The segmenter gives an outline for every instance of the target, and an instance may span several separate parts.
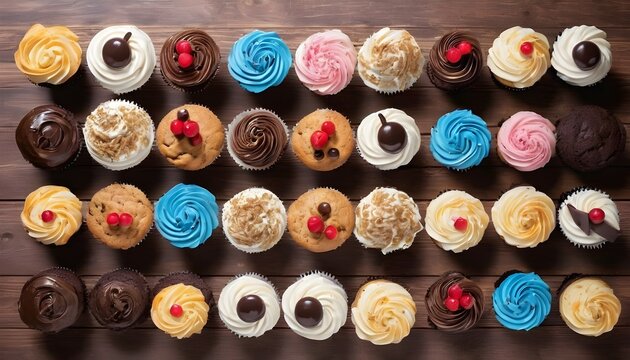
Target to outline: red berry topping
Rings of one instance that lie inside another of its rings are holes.
[[[197,122],[192,120],[187,120],[184,124],[183,129],[183,133],[186,137],[191,138],[196,136],[199,132],[199,126]]]
[[[121,213],[119,216],[119,222],[120,226],[126,227],[131,225],[133,221],[133,217],[131,214],[127,213]]]
[[[451,48],[447,50],[446,55],[448,62],[455,64],[459,62],[462,56],[462,52],[457,48]]]
[[[173,316],[178,318],[182,316],[183,314],[183,309],[180,305],[176,304],[173,304],[170,308],[170,314]]]
[[[467,293],[463,295],[462,296],[459,300],[460,305],[465,309],[467,310],[472,308],[474,304],[474,298],[469,294]]]
[[[324,148],[328,141],[329,136],[326,132],[317,130],[311,136],[310,140],[312,145],[314,149],[319,150]]]
[[[120,219],[118,214],[116,213],[109,213],[107,216],[106,220],[107,224],[111,226],[115,226],[119,225]]]
[[[330,225],[328,226],[327,226],[324,232],[325,236],[329,239],[332,240],[336,238],[338,233],[336,226]]]
[[[198,134],[191,138],[189,140],[191,144],[191,145],[196,146],[202,143],[202,138],[200,134],[198,132]]]
[[[179,54],[177,61],[179,66],[183,69],[187,69],[188,68],[193,64],[194,60],[193,56],[191,54],[187,53],[181,53],[183,54]]]
[[[457,311],[459,308],[459,306],[460,304],[458,299],[455,299],[450,297],[444,300],[444,306],[449,310],[453,312]]]
[[[451,298],[458,300],[460,299],[463,293],[463,290],[459,284],[452,284],[448,289],[448,297]]]
[[[531,55],[533,51],[533,44],[530,42],[523,42],[520,47],[520,51],[525,55]]]
[[[318,216],[311,216],[307,221],[307,226],[310,232],[315,233],[320,233],[324,231],[324,227],[325,225],[323,220]]]
[[[171,122],[170,127],[171,132],[176,136],[178,136],[182,135],[184,127],[184,122],[178,119],[176,119]]]
[[[189,41],[183,40],[181,40],[176,43],[176,52],[179,54],[184,54],[182,53],[191,54],[192,52],[192,47]]]
[[[469,42],[465,41],[461,41],[457,46],[457,47],[460,51],[462,55],[467,55],[471,53],[472,51],[472,46]]]
[[[55,216],[54,212],[53,212],[49,210],[46,210],[41,213],[41,218],[43,222],[47,223],[53,221]]]
[[[461,217],[457,217],[459,218],[455,219],[454,226],[456,230],[464,232],[467,228],[468,222],[465,218]]]
[[[605,213],[602,209],[598,208],[594,208],[589,211],[588,216],[590,221],[594,224],[600,224],[604,221],[605,217]]]
[[[336,128],[334,123],[330,121],[324,121],[321,126],[321,130],[326,133],[330,136],[334,134]]]

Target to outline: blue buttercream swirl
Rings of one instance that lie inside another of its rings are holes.
[[[219,209],[214,195],[207,190],[197,185],[188,185],[180,183],[172,188],[159,199],[155,206],[155,223],[159,233],[174,246],[180,248],[195,248],[206,241],[219,224]]]
[[[430,150],[436,161],[449,168],[457,170],[465,170],[480,164],[482,160],[489,155],[491,140],[491,134],[485,122],[478,116],[474,114],[469,110],[455,110],[440,117],[435,126],[431,129]]]
[[[288,73],[292,62],[291,52],[285,42],[274,32],[267,32],[256,30],[245,35],[235,42],[229,55],[228,62],[228,69],[233,78],[246,90],[255,93],[259,93],[273,86],[277,86],[284,80]]]
[[[543,322],[550,312],[552,295],[549,286],[536,273],[514,273],[505,278],[493,294],[493,307],[497,320],[505,327],[512,330],[529,330],[538,326]]]

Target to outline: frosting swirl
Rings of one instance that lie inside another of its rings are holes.
[[[149,303],[149,289],[145,279],[140,275],[130,270],[120,269],[102,276],[92,290],[89,296],[90,311],[97,321],[102,325],[115,330],[121,330],[132,326],[144,319],[146,314]]]
[[[245,35],[235,42],[230,53],[228,60],[228,69],[233,78],[238,82],[241,87],[248,91],[255,93],[259,93],[271,87],[279,85],[284,80],[288,73],[291,66],[292,59],[290,50],[283,40],[274,32],[267,32],[256,30]]]
[[[550,121],[534,112],[526,111],[522,111],[514,114],[502,124],[497,135],[497,146],[498,154],[504,162],[520,171],[532,171],[544,167],[555,153],[556,142],[555,127]]]
[[[513,330],[530,330],[538,326],[543,322],[550,312],[552,295],[549,286],[536,273],[524,273],[516,272],[504,278],[493,294],[493,306],[496,318],[504,327]]]
[[[201,290],[193,286],[180,283],[169,286],[160,291],[153,299],[151,311],[151,318],[156,327],[173,337],[180,339],[184,338],[188,338],[194,334],[200,334],[207,321],[210,308]],[[179,317],[171,315],[170,310],[173,304],[179,305],[183,310],[183,314]]]
[[[436,86],[446,90],[453,90],[459,88],[468,86],[476,80],[481,72],[483,64],[483,57],[480,44],[477,39],[465,32],[456,31],[445,34],[439,41],[435,43],[430,52],[428,61],[427,72]],[[456,48],[462,42],[466,42],[470,44],[472,48],[470,54],[465,55],[456,63],[452,63],[447,60],[446,55],[447,51],[452,48]]]

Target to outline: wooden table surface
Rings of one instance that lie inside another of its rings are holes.
[[[494,135],[500,121],[521,110],[532,110],[554,120],[577,104],[597,104],[614,112],[630,132],[630,6],[627,0],[582,1],[413,1],[248,0],[244,1],[145,1],[3,0],[0,6],[0,248],[0,359],[116,359],[277,358],[281,359],[460,358],[630,359],[630,189],[628,185],[630,145],[619,163],[593,174],[575,173],[555,159],[542,170],[524,174],[501,164],[494,149],[482,165],[464,174],[446,170],[433,160],[428,148],[430,128],[443,113],[466,107],[485,119]],[[46,25],[66,25],[78,34],[84,52],[93,34],[109,25],[127,23],[139,26],[151,36],[158,52],[167,36],[183,28],[200,27],[219,43],[223,56],[220,72],[206,92],[189,96],[166,86],[158,70],[141,90],[122,96],[145,107],[156,122],[173,107],[189,102],[200,103],[216,112],[225,125],[238,113],[255,106],[274,110],[291,126],[304,115],[318,108],[332,108],[346,115],[355,127],[366,114],[387,107],[400,108],[415,118],[423,135],[420,154],[411,165],[391,172],[377,171],[355,153],[343,168],[322,174],[304,168],[290,151],[269,171],[247,172],[238,168],[225,150],[215,164],[199,172],[186,172],[170,166],[155,149],[141,165],[123,172],[110,172],[92,161],[85,150],[70,171],[52,172],[35,169],[23,160],[15,144],[14,130],[21,117],[34,106],[50,103],[61,104],[82,119],[100,103],[115,96],[96,84],[83,61],[81,78],[54,89],[32,86],[14,65],[13,53],[27,28],[38,21]],[[277,246],[262,254],[247,255],[232,247],[218,228],[206,244],[190,251],[173,248],[154,230],[140,246],[127,251],[114,251],[96,242],[84,226],[66,247],[45,246],[27,237],[18,217],[27,193],[44,184],[65,185],[86,202],[99,189],[113,182],[133,183],[155,200],[178,182],[198,184],[212,191],[222,204],[241,189],[262,185],[277,194],[288,205],[304,191],[317,186],[336,187],[355,202],[378,186],[394,186],[415,197],[423,216],[428,202],[445,189],[462,189],[483,200],[488,212],[494,200],[513,185],[530,184],[557,200],[562,192],[585,184],[609,192],[621,211],[623,237],[595,252],[574,247],[556,229],[548,241],[534,249],[516,249],[500,240],[491,225],[479,246],[457,255],[436,247],[423,230],[410,249],[383,256],[378,251],[363,249],[353,237],[334,253],[314,254],[295,246],[287,234]],[[17,313],[17,301],[22,284],[34,273],[52,266],[66,266],[78,272],[90,288],[100,274],[125,265],[142,271],[152,284],[170,271],[189,270],[204,276],[217,297],[228,278],[251,270],[268,276],[282,292],[298,274],[317,268],[338,276],[352,301],[359,285],[372,275],[387,276],[410,288],[418,309],[415,325],[409,337],[397,345],[378,347],[357,339],[350,319],[337,335],[321,343],[304,339],[293,333],[282,319],[272,331],[257,339],[239,339],[224,328],[215,311],[202,334],[187,340],[172,340],[147,321],[137,328],[118,333],[104,329],[86,312],[75,326],[54,336],[25,328]],[[612,70],[602,85],[585,89],[570,87],[557,78],[552,68],[531,91],[515,93],[500,89],[491,81],[487,67],[474,87],[452,95],[435,88],[424,74],[411,90],[392,96],[380,95],[363,85],[357,73],[348,88],[336,96],[316,96],[301,85],[292,68],[284,84],[255,95],[242,90],[228,74],[226,60],[233,41],[254,28],[277,31],[293,51],[310,33],[338,27],[349,35],[358,48],[371,33],[385,26],[407,29],[416,37],[426,57],[437,37],[450,30],[469,30],[480,39],[484,53],[502,30],[517,25],[535,28],[553,40],[564,28],[583,24],[594,25],[606,30],[615,55]],[[600,275],[613,287],[624,308],[615,330],[598,338],[580,336],[568,329],[560,318],[555,295],[551,314],[540,327],[526,333],[507,330],[496,321],[491,304],[492,285],[499,275],[511,268],[538,272],[555,292],[565,275],[575,272]],[[464,271],[482,284],[487,300],[485,315],[476,328],[459,335],[444,334],[428,327],[424,302],[425,289],[446,270]]]

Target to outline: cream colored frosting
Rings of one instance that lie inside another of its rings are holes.
[[[481,201],[463,191],[455,190],[451,190],[440,195],[429,203],[426,213],[425,218],[426,231],[438,246],[445,250],[449,250],[458,253],[477,245],[482,239],[489,222],[489,217],[485,210]],[[463,231],[457,230],[454,225],[456,220],[461,217],[467,221],[467,228]]]
[[[82,221],[81,202],[67,187],[48,185],[39,188],[29,194],[25,200],[24,206],[21,216],[22,223],[29,235],[44,244],[63,245],[67,243],[71,236],[77,232],[81,225]],[[42,220],[41,215],[46,210],[51,210],[54,214],[53,221],[47,223]]]
[[[207,321],[208,317],[209,307],[201,290],[192,286],[180,283],[165,288],[158,293],[153,300],[151,311],[151,318],[156,327],[173,337],[180,339],[189,337],[195,334],[200,334]],[[180,305],[183,310],[182,316],[178,317],[171,315],[170,310],[173,304]]]
[[[569,328],[579,334],[589,336],[599,336],[612,330],[617,323],[619,319],[621,311],[621,305],[620,301],[614,294],[613,290],[603,281],[599,279],[586,277],[575,280],[562,291],[559,301],[559,308],[561,316]]]
[[[351,319],[355,327],[356,333],[360,339],[369,341],[376,345],[385,345],[398,343],[408,335],[415,322],[416,306],[410,293],[398,284],[384,280],[374,280],[364,285],[360,288],[352,305],[351,314]]]

